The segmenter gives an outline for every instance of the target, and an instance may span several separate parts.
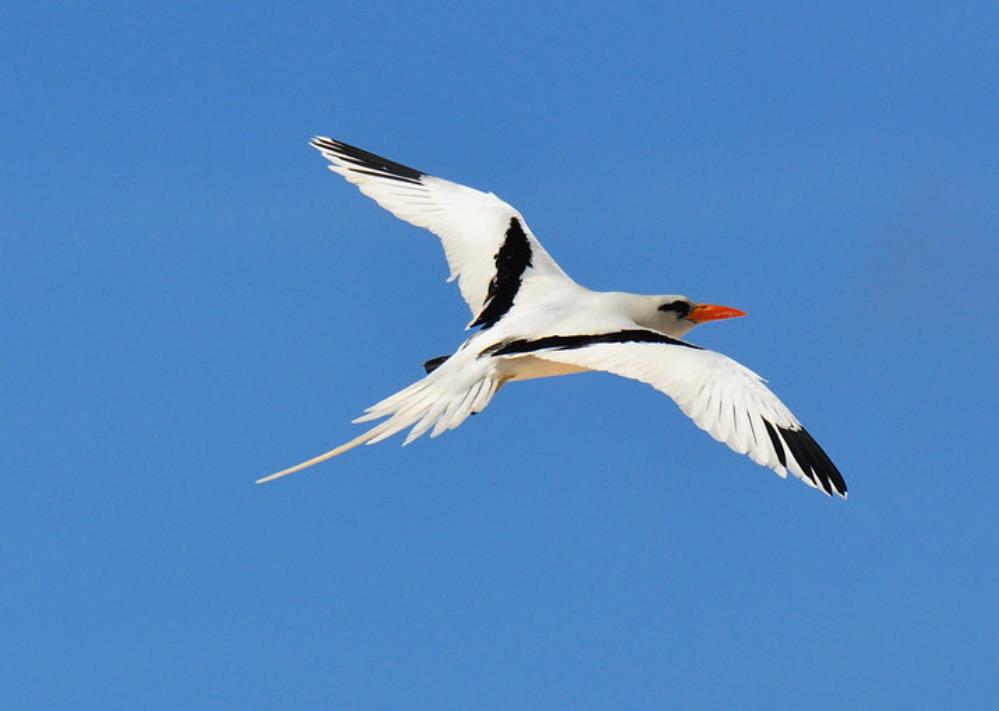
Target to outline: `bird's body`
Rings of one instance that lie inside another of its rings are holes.
[[[482,411],[501,386],[508,382],[600,370],[643,381],[670,396],[695,423],[718,440],[785,476],[788,471],[824,493],[846,496],[846,482],[820,447],[756,374],[725,356],[680,340],[697,323],[745,315],[737,309],[693,302],[681,295],[649,295],[594,291],[581,286],[564,273],[530,231],[520,213],[496,196],[434,177],[330,138],[315,138],[312,143],[331,163],[330,167],[398,217],[440,236],[452,274],[472,312],[471,334],[453,354],[426,362],[427,376],[368,409],[356,422],[383,420],[357,438],[329,452],[260,480],[267,481],[304,469],[362,444],[373,444],[409,428],[406,444],[429,430],[432,437],[458,426],[470,415]]]

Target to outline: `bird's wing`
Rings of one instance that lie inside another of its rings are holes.
[[[511,307],[522,282],[541,276],[569,279],[532,233],[518,211],[492,193],[486,193],[436,177],[330,138],[316,137],[310,143],[330,161],[330,170],[339,174],[398,218],[429,230],[441,239],[450,269],[450,280],[457,278],[462,295],[471,309],[473,320],[470,325],[490,327]]]
[[[598,335],[552,336],[531,341],[510,341],[494,349],[492,354],[499,357],[530,353],[546,360],[612,373],[646,383],[669,396],[703,430],[738,453],[746,454],[755,462],[773,469],[782,477],[789,471],[812,487],[846,498],[847,486],[836,466],[790,411],[754,372],[728,357],[655,332],[636,329]]]

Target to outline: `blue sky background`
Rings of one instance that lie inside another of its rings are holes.
[[[13,3],[0,10],[2,314],[0,560],[0,675],[8,708],[64,709],[291,708],[369,709],[988,708],[999,695],[997,389],[999,234],[999,11],[994,3],[669,4],[581,5],[438,3]],[[517,206],[564,269],[591,288],[677,293],[747,309],[750,318],[698,328],[693,338],[764,373],[838,463],[850,485],[850,501],[830,500],[733,454],[694,428],[667,399],[639,384],[597,374],[512,386],[458,431],[402,449],[397,438],[264,488],[252,480],[350,439],[360,410],[421,376],[421,362],[456,347],[468,318],[433,237],[396,220],[326,170],[306,139],[322,132],[454,180],[494,191]]]

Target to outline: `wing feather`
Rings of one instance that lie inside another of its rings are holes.
[[[589,369],[605,371],[646,383],[667,395],[703,430],[738,453],[748,455],[754,462],[773,469],[784,478],[789,471],[811,487],[846,498],[847,486],[838,469],[797,419],[756,373],[724,355],[684,344],[624,342],[620,343],[601,343],[575,348],[552,349],[534,353],[535,357]]]
[[[310,143],[330,162],[329,169],[357,186],[361,192],[400,219],[430,231],[440,238],[450,270],[449,281],[457,279],[462,296],[468,304],[474,318],[480,316],[494,294],[501,249],[506,241],[512,220],[517,220],[529,246],[527,257],[529,263],[518,276],[520,282],[539,276],[556,277],[571,281],[535,237],[518,211],[497,196],[439,178],[336,140],[317,136]]]

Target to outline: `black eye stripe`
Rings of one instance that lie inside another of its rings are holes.
[[[689,303],[685,301],[680,301],[678,300],[661,305],[658,310],[666,312],[676,312],[679,318],[683,318],[689,313],[691,308]]]

